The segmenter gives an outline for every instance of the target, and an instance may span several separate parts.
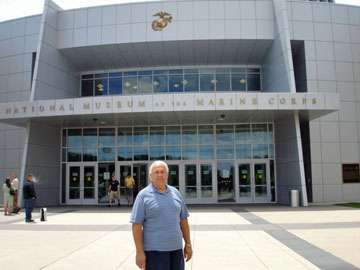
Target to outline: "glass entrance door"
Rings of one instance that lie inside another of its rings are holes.
[[[133,196],[133,200],[134,202],[138,193],[139,192],[148,185],[148,180],[147,182],[148,176],[147,167],[149,166],[146,164],[133,164],[133,177],[135,181],[134,191]]]
[[[97,163],[85,163],[81,164],[75,163],[67,163],[67,188],[66,202],[69,204],[96,204],[97,192],[96,193],[97,179]]]
[[[217,178],[218,198],[218,202],[235,202],[234,176],[234,162],[218,162],[217,165]]]
[[[268,161],[263,161],[253,162],[251,161],[249,162],[238,163],[237,169],[238,185],[238,191],[239,189],[238,198],[238,202],[259,203],[266,203],[270,202],[271,198],[270,193],[270,185],[268,173],[269,168]]]

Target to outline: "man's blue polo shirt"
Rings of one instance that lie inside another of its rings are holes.
[[[172,186],[166,185],[166,192],[163,193],[158,190],[151,184],[150,184],[137,195],[131,214],[130,223],[143,224],[143,241],[144,251],[169,251],[182,249],[182,232],[180,226],[180,220],[188,217],[189,215],[188,211],[179,191]]]

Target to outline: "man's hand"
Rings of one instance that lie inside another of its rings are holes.
[[[145,252],[143,251],[141,252],[136,252],[136,264],[140,269],[144,269],[145,270],[146,259]]]
[[[187,263],[192,257],[193,251],[192,252],[192,247],[190,246],[185,246],[184,249],[184,257]]]

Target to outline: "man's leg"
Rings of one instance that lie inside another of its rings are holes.
[[[20,206],[19,208],[17,201],[18,203],[18,191],[15,191],[15,194],[13,200],[13,213],[18,213],[20,210]]]
[[[24,200],[26,209],[25,210],[25,219],[28,220],[26,221],[31,220],[31,213],[33,208],[32,205],[32,199],[26,199]]]
[[[146,257],[146,270],[170,270],[170,252],[150,251],[145,251]]]
[[[170,252],[170,266],[169,270],[184,270],[184,259],[183,250],[181,249],[173,251]]]

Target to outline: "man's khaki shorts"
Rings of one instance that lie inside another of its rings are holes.
[[[118,191],[111,191],[110,194],[110,199],[112,200],[113,199],[117,199],[118,197]]]

